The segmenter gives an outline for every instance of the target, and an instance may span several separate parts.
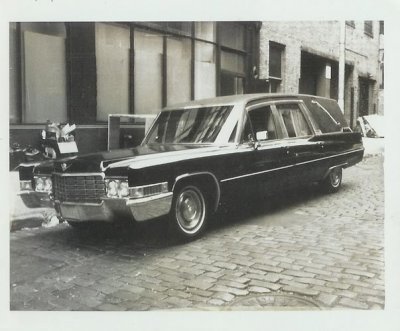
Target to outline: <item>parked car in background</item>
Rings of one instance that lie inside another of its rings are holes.
[[[383,138],[385,134],[384,133],[384,117],[380,115],[374,114],[372,115],[362,116],[357,119],[356,127],[355,131],[361,133],[363,137],[374,138]]]
[[[202,234],[211,216],[223,202],[228,201],[236,195],[244,197],[246,192],[256,192],[261,189],[271,191],[293,184],[317,182],[328,191],[335,192],[339,189],[342,179],[342,170],[362,160],[364,151],[360,133],[351,132],[338,105],[334,100],[308,95],[255,94],[230,96],[190,102],[162,110],[139,147],[77,156],[44,162],[35,166],[29,165],[20,167],[21,195],[33,205],[52,205],[61,217],[74,227],[93,221],[115,222],[122,217],[130,217],[133,221],[142,222],[164,216],[169,220],[171,228],[182,238],[191,239]]]
[[[365,155],[383,155],[384,153],[385,142],[384,141],[385,132],[384,127],[384,116],[375,114],[371,115],[363,116],[357,119],[357,123],[356,125],[355,132],[360,132],[362,136],[363,143],[365,150]]]

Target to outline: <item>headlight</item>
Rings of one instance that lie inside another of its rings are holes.
[[[116,198],[121,198],[128,197],[129,195],[129,189],[128,182],[127,180],[115,179],[105,179],[106,188],[107,192],[107,197]]]
[[[168,184],[167,182],[164,182],[160,183],[142,186],[138,186],[130,188],[130,194],[132,198],[141,198],[154,195],[168,192]]]
[[[52,182],[51,177],[43,176],[35,176],[34,181],[35,179],[35,191],[40,192],[51,192],[52,190]]]

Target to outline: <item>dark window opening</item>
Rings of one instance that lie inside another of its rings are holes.
[[[285,46],[277,43],[271,42],[269,44],[269,76],[272,77],[277,78],[281,78],[282,76],[282,54]]]
[[[384,21],[380,21],[379,24],[379,34],[382,34],[383,36],[384,32]]]
[[[269,140],[277,139],[276,129],[271,108],[270,106],[266,106],[249,111],[249,115],[254,132],[259,132],[266,131],[268,135],[267,138]]]
[[[373,37],[373,22],[371,21],[364,21],[364,33],[369,36],[372,37]]]

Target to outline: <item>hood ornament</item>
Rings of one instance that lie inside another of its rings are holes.
[[[66,163],[62,163],[61,166],[62,171],[66,171],[68,167]]]

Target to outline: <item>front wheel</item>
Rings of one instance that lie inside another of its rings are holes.
[[[173,202],[170,214],[170,218],[171,226],[176,234],[183,239],[193,239],[201,235],[206,226],[208,214],[208,205],[207,200],[200,188],[194,185],[185,185],[180,188],[174,196]]]
[[[321,183],[323,189],[328,192],[333,193],[338,191],[341,185],[342,181],[342,168],[340,167],[336,167],[331,170],[327,176]]]

